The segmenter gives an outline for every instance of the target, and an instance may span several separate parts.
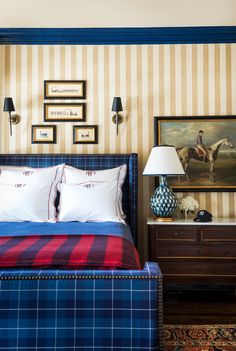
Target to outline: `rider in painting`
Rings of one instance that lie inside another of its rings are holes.
[[[200,156],[202,153],[203,157],[203,161],[206,162],[206,159],[208,155],[206,146],[205,145],[203,142],[203,136],[204,132],[203,130],[199,130],[199,132],[197,138],[197,147],[200,151]]]

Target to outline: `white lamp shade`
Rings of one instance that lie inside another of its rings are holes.
[[[184,175],[185,173],[174,146],[155,146],[157,147],[153,147],[150,154],[144,170],[143,175],[152,176],[156,176],[167,175],[171,176],[178,175]]]

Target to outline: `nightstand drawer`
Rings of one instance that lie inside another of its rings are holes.
[[[197,229],[195,228],[180,226],[182,227],[172,226],[160,226],[156,227],[156,240],[177,240],[192,241],[196,241],[197,239]]]
[[[160,259],[159,262],[161,270],[164,275],[196,275],[200,276],[209,275],[215,275],[226,276],[231,275],[236,277],[236,261],[227,261],[223,266],[221,262],[213,260],[201,260],[200,262],[192,260],[172,260],[174,261]]]
[[[164,280],[164,284],[201,284],[205,283],[222,284],[236,283],[236,219],[227,221],[225,220],[219,221],[219,224],[181,221],[177,220],[174,222],[162,224],[149,219],[148,226],[149,256],[149,260],[158,262],[162,271]]]
[[[204,241],[236,241],[236,229],[235,225],[234,227],[217,226],[219,227],[214,227],[202,228],[201,231],[201,240]]]
[[[215,257],[225,258],[229,257],[236,258],[236,244],[235,246],[231,244],[225,244],[222,247],[222,243],[213,243],[210,245],[198,243],[194,244],[182,244],[180,243],[171,245],[161,242],[156,243],[155,252],[155,259],[158,260],[158,258],[167,257],[206,257],[204,258]]]

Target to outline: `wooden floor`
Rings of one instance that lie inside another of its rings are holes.
[[[191,287],[191,289],[177,290],[172,288],[164,291],[164,323],[167,324],[236,324],[236,297],[235,290],[233,287],[225,289],[225,287],[202,289],[198,289]]]

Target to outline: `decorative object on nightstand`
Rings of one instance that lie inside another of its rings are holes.
[[[116,124],[116,130],[118,136],[118,125],[122,123],[123,121],[123,117],[118,113],[121,111],[123,111],[121,99],[121,97],[114,97],[112,107],[112,111],[116,112],[116,113],[112,118],[113,123]]]
[[[4,105],[3,110],[4,112],[8,112],[9,113],[9,117],[10,133],[11,137],[12,135],[12,124],[18,124],[20,120],[19,117],[20,116],[14,115],[16,116],[11,116],[11,112],[15,111],[14,102],[13,104],[13,99],[10,97],[5,97],[4,101]]]
[[[185,174],[182,166],[177,154],[174,146],[164,145],[153,147],[150,154],[144,170],[143,175],[150,176],[159,176],[159,186],[150,200],[150,205],[153,212],[156,217],[156,221],[167,221],[165,222],[173,221],[173,215],[177,207],[177,199],[176,197],[167,183],[167,176],[176,176]]]
[[[211,213],[206,210],[200,210],[199,212],[198,210],[197,217],[193,220],[196,222],[211,222],[213,217]]]
[[[185,219],[187,221],[189,212],[193,214],[194,214],[195,210],[197,210],[199,207],[199,203],[191,196],[186,196],[180,201],[179,208],[181,213],[184,214]]]

